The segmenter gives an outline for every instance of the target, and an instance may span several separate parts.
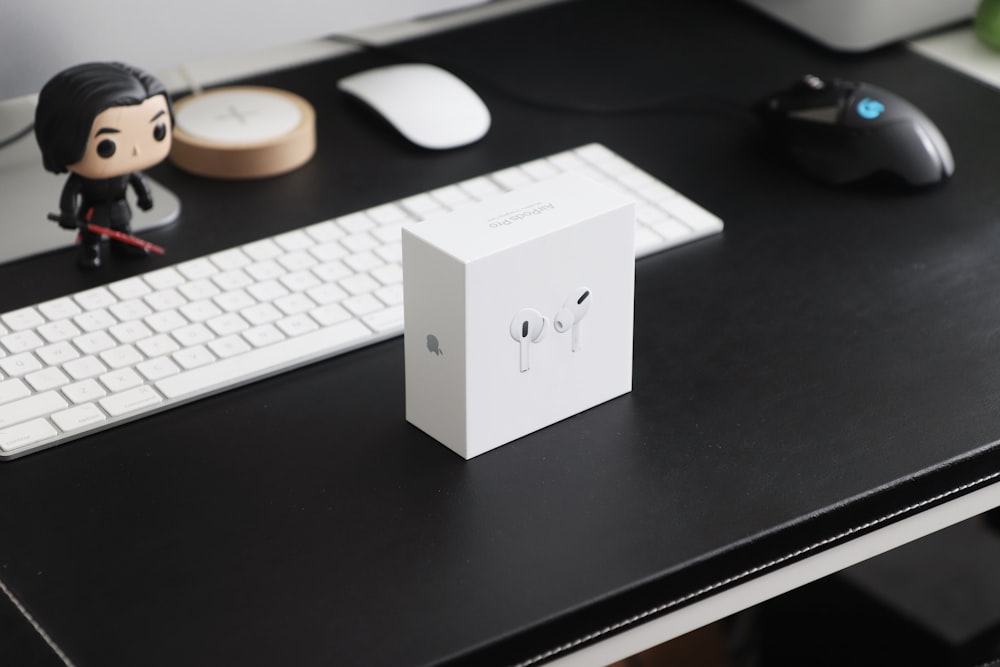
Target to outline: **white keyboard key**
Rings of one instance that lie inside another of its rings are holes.
[[[249,327],[247,321],[235,313],[225,313],[206,322],[206,325],[212,330],[214,334],[221,337],[239,332]]]
[[[523,170],[534,179],[540,181],[556,176],[560,173],[557,169],[544,159],[540,159],[526,163],[522,166]]]
[[[213,275],[211,279],[218,287],[224,291],[246,287],[254,282],[251,276],[244,271],[236,269]]]
[[[53,366],[57,366],[62,364],[71,359],[79,358],[80,354],[77,348],[66,342],[60,342],[37,349],[33,352],[46,364]]]
[[[221,293],[220,289],[208,279],[197,279],[189,283],[178,286],[178,290],[188,301],[196,301],[211,298]]]
[[[375,253],[366,251],[361,251],[348,256],[343,259],[343,262],[357,273],[365,272],[382,265],[383,261],[379,259]]]
[[[81,404],[96,400],[107,395],[107,391],[93,379],[87,379],[63,387],[61,391],[73,404]]]
[[[339,242],[351,253],[360,253],[378,247],[380,244],[377,238],[367,233],[358,233],[346,237]]]
[[[532,184],[534,181],[519,167],[513,167],[501,170],[493,174],[492,179],[500,185],[505,190],[510,191]]]
[[[274,306],[286,315],[292,315],[310,310],[317,305],[310,298],[304,294],[294,293],[279,298],[274,301]]]
[[[153,381],[158,380],[178,372],[182,369],[168,357],[164,356],[143,361],[136,365],[136,370],[149,381]]]
[[[74,299],[84,311],[92,311],[108,307],[117,301],[114,295],[107,289],[103,287],[99,287],[81,292],[74,295]]]
[[[63,365],[63,370],[71,376],[75,380],[80,380],[93,377],[102,374],[108,370],[100,360],[94,356],[87,356],[72,360]]]
[[[310,248],[309,252],[321,263],[342,258],[349,252],[340,243],[334,242],[329,242],[316,245]],[[384,228],[380,228],[375,230],[376,238],[381,238],[378,234]]]
[[[6,428],[14,424],[27,421],[50,413],[68,406],[67,401],[55,391],[47,391],[0,405],[0,428]]]
[[[189,369],[203,366],[215,361],[215,356],[210,352],[208,348],[202,345],[197,345],[182,349],[172,355],[172,359],[183,369]]]
[[[0,358],[0,369],[10,377],[19,377],[42,368],[42,364],[39,359],[29,353],[23,353],[4,358]]]
[[[158,333],[167,333],[187,324],[187,320],[175,310],[169,310],[161,312],[155,313],[145,319],[146,324],[153,330]]]
[[[317,322],[306,315],[295,315],[279,320],[275,324],[287,337],[296,337],[315,330],[319,328]]]
[[[2,316],[2,320],[9,330],[14,331],[19,331],[44,324],[45,320],[42,316],[36,309],[29,307],[7,313]]]
[[[273,300],[288,293],[288,289],[278,281],[274,280],[266,280],[247,287],[247,293],[257,302],[268,302]]]
[[[325,222],[316,223],[305,228],[305,232],[311,236],[318,244],[327,244],[342,236],[344,232],[332,221],[323,221]]]
[[[249,264],[253,260],[238,248],[234,248],[209,255],[209,260],[222,271],[229,271]]]
[[[245,268],[246,273],[250,275],[257,282],[272,280],[284,275],[287,271],[283,266],[273,259],[267,260],[255,263]]]
[[[272,259],[279,256],[284,252],[280,246],[271,239],[264,239],[264,240],[253,242],[245,245],[241,248],[251,259],[260,262],[264,260]]]
[[[96,354],[102,351],[113,348],[117,343],[106,331],[96,331],[73,338],[73,343],[85,354]]]
[[[296,272],[304,270],[316,264],[317,260],[308,252],[303,250],[290,253],[279,258],[278,261],[279,265],[289,272]]]
[[[182,263],[177,266],[177,270],[189,280],[195,281],[206,278],[217,272],[218,269],[212,262],[205,258],[199,258]]]
[[[209,343],[209,349],[220,358],[228,358],[252,350],[251,346],[240,336],[232,335],[228,335],[215,340]],[[164,377],[167,375],[162,375],[159,377]],[[149,378],[152,379],[160,379],[158,378]]]
[[[227,386],[258,377],[293,362],[298,363],[328,352],[331,348],[342,347],[362,341],[370,336],[370,331],[356,319],[316,331],[297,338],[286,340],[267,347],[257,349],[240,356],[222,360],[213,365],[181,373],[157,382],[156,386],[167,398],[175,398],[208,390],[215,387]]]
[[[119,416],[150,407],[162,402],[162,398],[150,385],[144,385],[99,400],[99,405],[112,416]]]
[[[0,404],[28,396],[32,393],[29,388],[21,379],[9,379],[0,382]]]
[[[352,275],[353,273],[345,264],[339,261],[330,261],[312,268],[312,272],[325,282],[330,283]]]
[[[85,404],[74,406],[52,414],[51,419],[62,431],[70,431],[91,426],[98,423],[106,421],[107,415],[103,412],[95,405],[91,403],[85,403]]]
[[[155,290],[163,290],[171,288],[184,283],[185,279],[182,274],[173,267],[169,267],[163,269],[151,271],[143,275],[143,279]]]
[[[245,309],[240,313],[251,325],[260,325],[274,321],[281,318],[283,313],[270,303],[262,303]]]
[[[136,342],[136,346],[145,356],[150,358],[168,354],[177,350],[180,346],[175,339],[166,334],[157,334],[146,339]]]
[[[23,379],[30,384],[33,390],[39,392],[57,388],[69,383],[69,379],[59,368],[50,366],[36,372],[27,374]]]
[[[400,222],[411,219],[410,215],[396,203],[387,203],[389,204],[380,205],[368,210],[368,217],[377,224],[381,226]],[[352,228],[345,224],[342,217],[341,224],[348,233],[362,229],[367,229],[370,227]]]
[[[107,388],[110,393],[120,392],[141,385],[144,381],[136,371],[131,368],[125,368],[107,373],[100,376],[99,381]]]
[[[65,319],[44,324],[38,327],[37,331],[47,342],[52,343],[70,339],[82,333],[80,329],[72,322]]]
[[[35,419],[24,423],[0,429],[0,449],[7,452],[13,452],[33,444],[41,442],[58,434],[55,428],[44,419]]]
[[[393,263],[381,266],[371,270],[371,275],[383,285],[402,283],[403,279],[403,274],[401,265]]]
[[[238,289],[223,293],[212,299],[226,312],[236,312],[251,306],[255,303],[254,299],[244,289]]]
[[[176,309],[188,302],[187,299],[177,290],[172,288],[158,290],[143,297],[144,301],[155,311],[160,312]]]
[[[69,297],[62,297],[39,305],[38,309],[48,320],[52,321],[69,318],[83,311],[79,305]]]
[[[373,210],[358,212],[339,217],[334,222],[344,234],[349,234],[372,227],[376,224],[371,217]]]
[[[388,243],[375,251],[375,253],[387,263],[400,263],[402,260],[402,251],[401,242],[396,242],[394,243]]]
[[[186,304],[178,309],[180,313],[192,322],[201,322],[213,318],[222,314],[222,309],[211,300],[202,300],[195,302]]]
[[[344,308],[337,302],[318,307],[309,313],[315,319],[323,326],[327,326],[350,319],[352,317],[351,313]]]
[[[139,278],[130,278],[113,283],[108,286],[110,290],[118,299],[123,301],[135,299],[149,293],[151,289],[148,284]]]
[[[73,320],[77,326],[86,332],[100,331],[118,322],[107,310],[101,308],[86,311],[74,317]]]
[[[10,353],[15,354],[28,351],[44,345],[46,341],[32,330],[27,330],[9,334],[0,338],[0,342]]]
[[[362,294],[362,295],[350,297],[342,301],[341,305],[357,316],[366,315],[382,309],[385,305],[372,294]]]
[[[300,230],[296,230],[279,234],[273,238],[276,244],[292,255],[295,251],[307,248],[315,242],[309,235]]]
[[[452,209],[462,206],[473,201],[471,197],[457,185],[452,185],[436,189],[430,193],[433,198],[447,208]]]
[[[459,187],[470,196],[473,200],[482,201],[503,193],[503,189],[491,180],[485,177],[479,177],[459,183]]]
[[[171,334],[183,347],[198,345],[206,343],[214,338],[214,335],[208,327],[201,323],[195,323],[172,331]]]
[[[377,289],[380,285],[377,281],[367,274],[356,274],[339,281],[340,286],[344,288],[348,293],[355,296],[371,292],[372,290]]]
[[[322,284],[315,274],[309,271],[296,271],[296,272],[288,274],[279,279],[281,283],[288,289],[295,292],[302,292]]]
[[[418,218],[421,218],[442,208],[441,204],[433,199],[429,194],[424,193],[403,199],[400,203],[407,211]]]
[[[393,243],[397,243],[401,241],[401,236],[402,224],[393,224],[380,227],[371,232],[373,236],[379,240],[382,245]],[[375,254],[379,254],[377,249]]]
[[[264,324],[262,325],[253,327],[241,333],[244,339],[256,348],[260,348],[272,345],[285,339],[285,337],[277,327],[272,324]]]
[[[110,335],[120,343],[131,343],[151,336],[153,332],[145,323],[136,321],[131,321],[111,327],[109,330]]]
[[[374,293],[376,297],[387,305],[397,305],[403,303],[403,285],[398,283],[377,289]]]
[[[135,347],[130,345],[123,345],[104,351],[99,354],[100,359],[109,367],[113,369],[129,367],[145,359],[145,358]]]
[[[367,315],[363,317],[364,322],[376,332],[381,333],[400,329],[403,325],[403,306],[393,306]]]

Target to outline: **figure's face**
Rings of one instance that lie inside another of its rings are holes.
[[[109,178],[143,170],[159,163],[167,157],[171,144],[171,123],[165,95],[155,95],[136,105],[129,105],[109,108],[103,111],[94,119],[84,156],[81,160],[67,167],[69,171],[91,179]]]

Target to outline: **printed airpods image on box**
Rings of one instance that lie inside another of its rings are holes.
[[[634,204],[628,197],[580,175],[564,175],[434,218],[403,230],[405,391],[407,420],[460,455],[468,459],[631,391],[634,282]]]

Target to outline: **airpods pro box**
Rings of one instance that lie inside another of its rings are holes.
[[[634,204],[628,197],[579,175],[562,175],[426,221],[403,230],[405,388],[407,421],[468,459],[631,391],[634,281]]]

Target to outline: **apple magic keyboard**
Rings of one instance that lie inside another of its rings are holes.
[[[590,144],[468,180],[115,282],[0,315],[0,458],[8,460],[200,398],[402,334],[403,330],[401,227],[566,171],[579,172],[626,193],[636,201],[635,251],[638,258],[723,231],[722,220],[600,144]]]

